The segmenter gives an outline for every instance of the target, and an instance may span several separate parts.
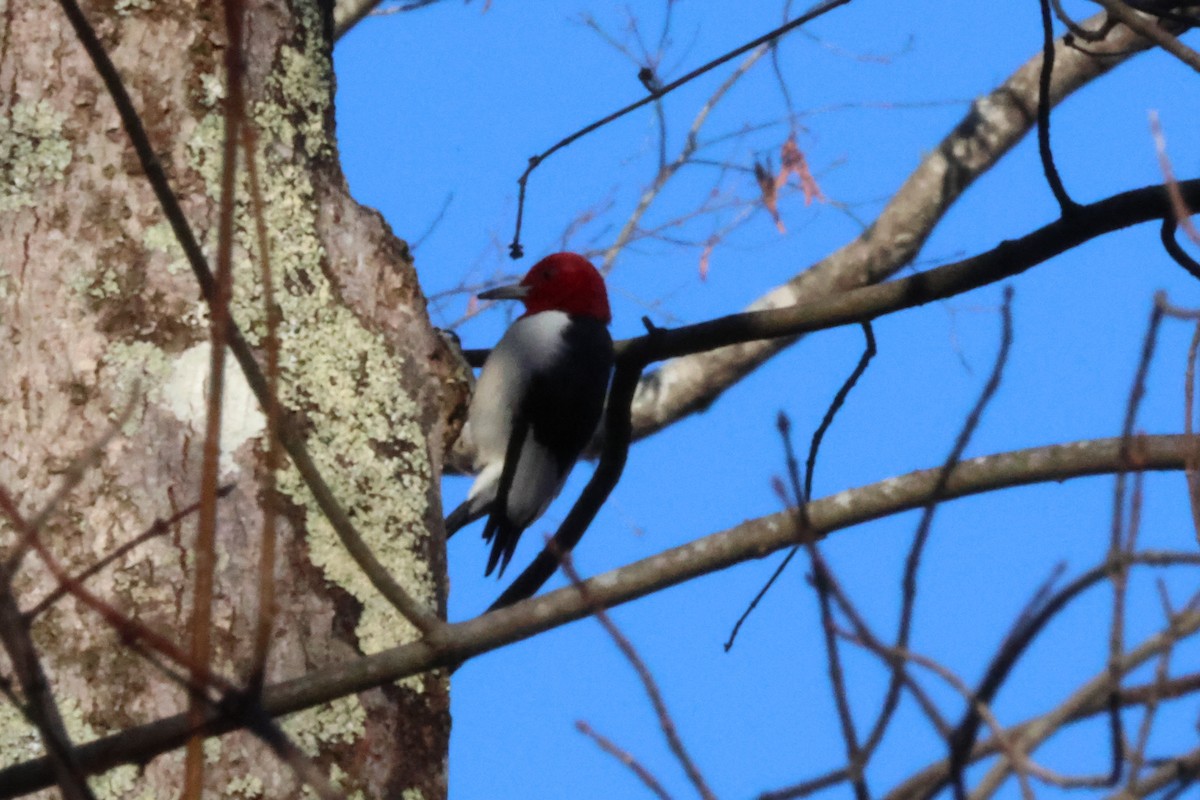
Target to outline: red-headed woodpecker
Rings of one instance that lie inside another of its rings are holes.
[[[467,423],[475,446],[476,479],[465,502],[446,518],[447,535],[487,514],[483,538],[492,544],[485,575],[490,575],[499,563],[501,575],[513,556],[519,537],[545,510],[559,492],[577,458],[593,436],[602,412],[613,360],[613,345],[607,329],[611,316],[603,277],[587,259],[575,253],[554,253],[535,264],[520,283],[479,294],[480,299],[522,299],[527,310],[509,328],[485,361],[470,404]]]

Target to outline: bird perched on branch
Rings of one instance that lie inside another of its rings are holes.
[[[585,257],[567,252],[550,255],[533,266],[520,283],[480,293],[480,299],[521,299],[527,311],[511,325],[484,363],[470,404],[467,423],[475,446],[476,479],[465,502],[446,518],[447,536],[486,514],[483,538],[492,544],[485,575],[490,575],[499,564],[501,575],[513,556],[520,534],[544,512],[560,491],[574,463],[595,432],[603,407],[613,361],[613,344],[607,328],[611,315],[603,277]]]

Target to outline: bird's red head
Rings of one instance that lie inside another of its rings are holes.
[[[612,320],[604,280],[596,268],[584,257],[572,252],[561,252],[547,256],[532,267],[519,285],[525,290],[522,299],[529,314],[552,310],[562,311],[570,314],[595,318],[607,323]]]

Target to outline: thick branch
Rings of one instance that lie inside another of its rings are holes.
[[[808,505],[808,527],[801,530],[793,513],[785,511],[748,522],[586,581],[592,602],[612,607],[708,573],[797,544],[805,534],[822,538],[833,531],[922,506],[938,484],[942,469],[929,469],[843,492]],[[263,695],[263,709],[273,715],[286,714],[439,667],[448,666],[589,615],[590,607],[577,588],[569,587],[449,627],[438,648],[424,642],[407,644],[333,668],[324,669],[268,688]],[[1182,470],[1191,447],[1188,436],[1146,436],[1136,438],[1127,458],[1122,457],[1122,439],[1116,438],[1036,448],[971,459],[956,465],[938,497],[944,500],[1020,485],[1128,470]],[[186,715],[177,715],[110,736],[78,747],[79,761],[87,772],[99,772],[122,763],[141,762],[178,747],[189,735]],[[0,798],[15,796],[50,785],[53,778],[48,760],[40,759],[0,770]],[[235,727],[235,723],[210,710],[205,725],[206,733],[222,733]]]
[[[994,91],[976,101],[964,119],[919,165],[877,218],[861,236],[752,304],[750,309],[779,308],[804,303],[857,286],[878,283],[896,272],[914,257],[947,210],[976,178],[988,170],[1029,131],[1035,120],[1042,56],[1037,54]],[[635,436],[645,437],[692,413],[703,410],[732,385],[794,341],[790,339],[762,341],[677,359],[644,378],[637,394],[633,415]],[[1082,86],[1153,44],[1119,24],[1101,41],[1089,46],[1088,54],[1057,40],[1055,48],[1055,68],[1050,88],[1050,102],[1055,105]],[[1094,28],[1104,19],[1103,13],[1087,23]]]
[[[795,335],[874,319],[880,316],[953,296],[1014,276],[1099,236],[1150,220],[1169,219],[1173,213],[1169,188],[1159,185],[1129,191],[1080,207],[1070,217],[1057,220],[1018,239],[1005,241],[987,252],[902,279],[846,291],[836,295],[819,297],[788,307],[747,311],[676,329],[656,329],[652,334],[618,343],[618,359],[633,351],[649,362],[674,357],[702,358],[720,353],[769,345],[769,340],[789,342]],[[1176,184],[1188,205],[1200,204],[1200,178]]]

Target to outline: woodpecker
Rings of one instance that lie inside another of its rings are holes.
[[[499,566],[501,576],[512,557],[521,533],[542,514],[562,487],[574,463],[595,432],[602,412],[613,362],[613,344],[607,328],[611,315],[603,277],[585,257],[564,251],[546,257],[533,266],[520,283],[480,293],[480,299],[519,299],[527,310],[509,328],[485,361],[469,407],[467,424],[475,446],[476,479],[465,502],[446,518],[447,536],[486,514],[483,538],[492,545],[485,576]]]

